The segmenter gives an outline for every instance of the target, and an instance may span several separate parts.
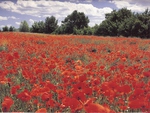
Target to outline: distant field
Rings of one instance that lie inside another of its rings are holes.
[[[81,36],[69,35],[51,35],[14,32],[5,32],[0,34],[0,104],[0,112],[78,112],[104,112],[108,113],[117,112],[150,112],[150,40],[136,38],[114,37]]]

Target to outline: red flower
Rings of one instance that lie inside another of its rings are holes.
[[[125,85],[123,86],[122,86],[119,88],[120,92],[124,93],[128,93],[131,92],[131,89],[129,85]]]
[[[7,60],[10,61],[14,60],[13,59],[13,56],[10,54],[7,55]]]
[[[58,104],[55,100],[51,99],[49,99],[46,103],[47,108],[48,107],[52,107],[52,108],[56,106],[58,106],[59,102]]]
[[[85,74],[81,76],[79,76],[79,80],[81,83],[87,80],[86,74]]]
[[[80,100],[83,102],[87,101],[86,100],[86,99],[85,95],[83,91],[78,91],[74,93],[73,94],[73,98],[77,98],[75,99]]]
[[[47,112],[46,108],[42,108],[38,109],[35,113],[46,113]]]
[[[46,87],[50,88],[51,90],[55,92],[56,90],[56,86],[53,84],[49,82],[51,81],[46,81],[45,86]]]
[[[82,104],[75,98],[71,98],[65,97],[67,98],[64,98],[62,102],[65,107],[70,107],[72,112],[74,112],[78,110],[82,109]]]
[[[133,100],[129,102],[129,107],[132,109],[138,109],[142,107],[142,100],[136,99],[137,100]]]
[[[48,101],[51,97],[52,99],[52,94],[47,93],[46,91],[45,94],[44,92],[41,96],[41,99],[44,101]]]
[[[110,113],[110,109],[106,108],[99,104],[93,103],[89,103],[91,104],[87,104],[84,108],[87,113],[93,112],[102,113]]]
[[[92,88],[84,88],[83,91],[86,95],[90,95],[91,97],[93,90],[92,92]]]
[[[18,52],[14,52],[13,54],[14,58],[19,59],[20,58]]]
[[[13,104],[14,103],[12,99],[9,97],[5,97],[3,102],[2,103],[2,111],[4,112],[8,112],[10,108]]]
[[[11,89],[11,94],[16,94],[17,90],[21,89],[20,88],[20,85],[16,85],[18,86],[13,86]]]
[[[30,100],[31,99],[30,92],[29,91],[25,89],[24,91],[19,94],[18,95],[17,97],[23,101],[25,101],[25,102]]]
[[[143,75],[147,77],[150,77],[150,71],[146,72],[143,72]]]

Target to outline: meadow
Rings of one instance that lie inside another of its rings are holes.
[[[84,36],[80,35],[77,36],[73,35],[52,35],[36,34],[13,32],[4,32],[0,34],[0,104],[0,112],[56,112],[54,113],[63,112],[72,112],[76,113],[87,112],[103,112],[107,113],[124,112],[150,112],[150,40],[137,38],[113,37]]]

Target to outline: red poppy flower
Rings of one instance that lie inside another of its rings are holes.
[[[94,113],[92,112],[103,113],[110,113],[110,109],[106,108],[99,104],[93,103],[91,103],[89,104],[84,107],[85,111],[89,113],[91,112]]]
[[[81,89],[81,91],[74,92],[73,94],[73,98],[77,98],[75,99],[80,100],[83,102],[87,101],[86,100],[86,98],[84,93]]]
[[[142,106],[142,100],[136,99],[137,100],[133,100],[129,102],[129,107],[132,109],[140,109]]]
[[[90,95],[91,97],[93,90],[92,92],[92,88],[84,88],[83,91],[86,95]]]
[[[69,98],[67,97],[62,100],[63,105],[67,106],[65,107],[70,107],[72,112],[74,112],[78,110],[82,109],[82,104],[75,98]]]
[[[56,90],[56,86],[53,84],[49,82],[51,81],[46,81],[45,86],[46,87],[47,87],[55,92]]]
[[[56,90],[56,91],[58,95],[58,99],[60,99],[60,100],[66,97],[67,94],[65,90]]]
[[[46,113],[47,112],[46,108],[42,108],[38,109],[35,113]]]
[[[140,88],[136,88],[134,91],[133,95],[140,96],[144,94],[144,89]]]
[[[51,106],[49,107],[54,107],[58,105],[58,104],[55,100],[51,99],[50,99],[46,102],[46,106],[48,107]]]
[[[8,112],[9,111],[11,106],[12,106],[14,102],[13,101],[10,97],[5,97],[3,102],[2,103],[2,111],[4,112]]]
[[[128,93],[132,90],[131,89],[129,85],[125,85],[120,87],[120,91],[123,93]]]
[[[41,99],[44,101],[48,101],[51,97],[52,99],[52,94],[47,93],[49,92],[45,92],[41,95]]]
[[[13,56],[10,54],[7,55],[7,60],[10,61],[14,60],[13,59]]]
[[[129,108],[128,107],[124,105],[125,106],[119,106],[121,110],[125,110]]]
[[[82,84],[82,82],[87,80],[86,74],[81,75],[83,76],[79,76],[79,80]]]
[[[14,52],[13,54],[14,58],[19,59],[20,57],[18,53],[19,52]]]
[[[25,101],[25,102],[30,100],[31,99],[30,92],[29,91],[25,89],[24,91],[17,95],[17,97],[23,101]]]
[[[143,72],[143,75],[146,77],[150,77],[150,71],[146,72]]]
[[[11,89],[11,94],[16,94],[17,90],[21,89],[20,88],[20,85],[16,85],[18,86],[13,86]]]

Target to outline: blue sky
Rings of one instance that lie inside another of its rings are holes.
[[[54,15],[58,21],[58,24],[61,25],[61,21],[64,20],[65,17],[70,14],[75,10],[77,10],[80,12],[84,12],[85,15],[88,16],[88,17],[90,21],[89,25],[93,27],[96,23],[99,24],[105,19],[105,14],[110,12],[115,9],[118,10],[118,9],[126,7],[128,9],[129,9],[134,12],[144,12],[146,8],[149,8],[150,10],[150,1],[148,0],[1,0],[0,3],[0,28],[4,27],[5,25],[9,26],[13,26],[17,28],[19,27],[21,21],[26,20],[30,26],[36,21],[38,21],[37,22],[42,20],[44,21],[46,17]]]

